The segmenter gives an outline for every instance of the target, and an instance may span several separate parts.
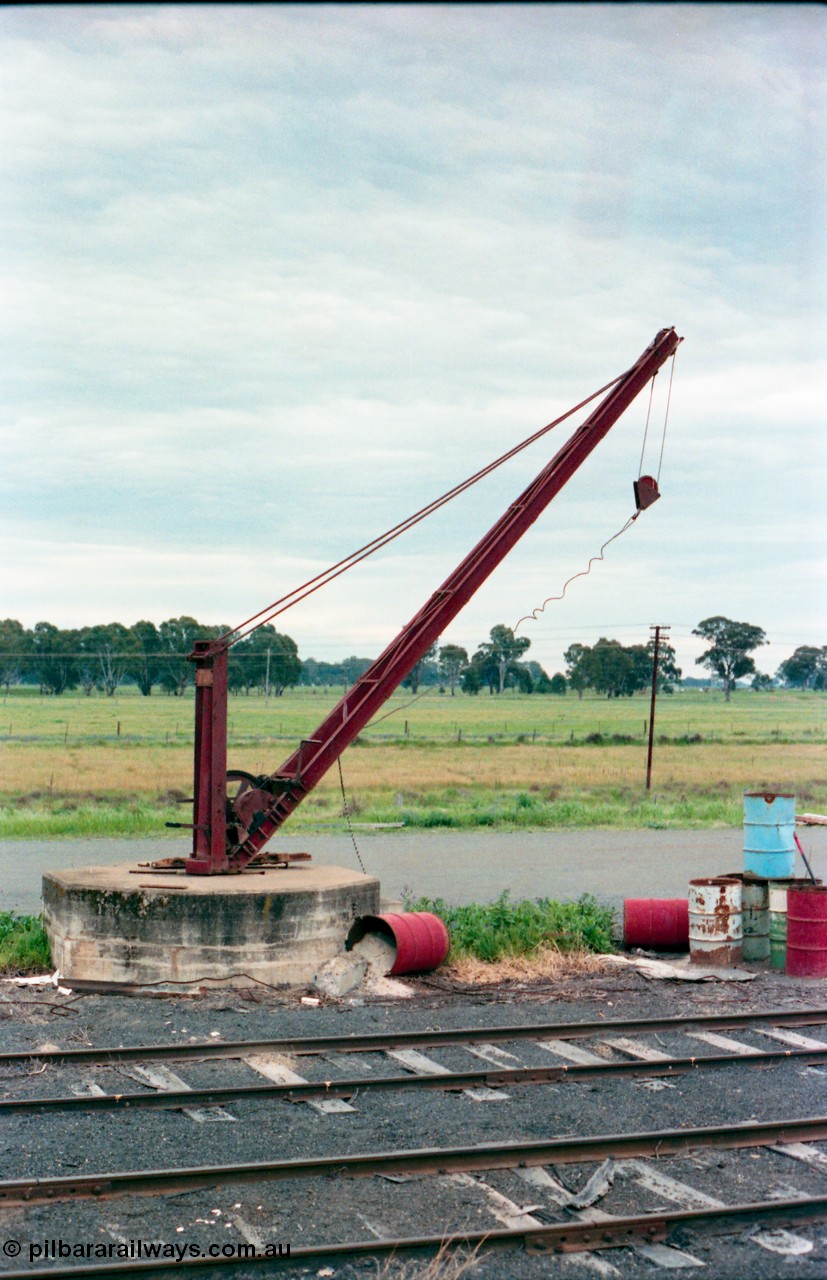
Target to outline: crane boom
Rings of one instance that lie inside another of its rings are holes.
[[[196,706],[193,855],[185,865],[191,873],[206,874],[239,871],[254,857],[365,726],[538,517],[681,342],[674,328],[662,329],[633,366],[624,374],[572,436],[350,689],[316,729],[271,775],[259,778],[238,774],[242,784],[235,799],[227,806],[226,777],[227,655],[228,641],[197,641],[190,657],[196,668]]]

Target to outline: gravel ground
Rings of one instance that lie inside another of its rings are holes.
[[[762,1071],[742,1066],[678,1077],[655,1090],[652,1079],[599,1080],[509,1089],[509,1099],[479,1103],[460,1093],[376,1094],[355,1099],[352,1112],[326,1116],[306,1104],[266,1101],[228,1103],[234,1121],[198,1123],[183,1112],[19,1116],[3,1123],[0,1164],[5,1178],[246,1162],[432,1146],[448,1146],[800,1117],[824,1113],[827,1071],[786,1064]],[[473,993],[441,991],[420,979],[413,1000],[374,1002],[359,996],[310,1008],[299,1003],[303,992],[280,995],[264,990],[210,992],[196,998],[63,997],[52,989],[0,995],[0,1049],[204,1041],[217,1031],[223,1040],[477,1026],[497,1026],[821,1006],[822,983],[795,981],[767,970],[750,983],[666,984],[624,969]],[[460,1177],[310,1179],[219,1188],[167,1197],[56,1204],[0,1212],[0,1240],[20,1239],[24,1252],[8,1266],[29,1266],[29,1243],[139,1240],[192,1244],[288,1241],[292,1244],[502,1226],[503,1205],[511,1201],[539,1222],[564,1221],[547,1191],[510,1170]],[[825,1192],[825,1174],[791,1158],[764,1149],[716,1152],[643,1162],[703,1196],[729,1203]],[[725,1235],[683,1231],[669,1240],[683,1245],[712,1278],[827,1277],[827,1225],[816,1225],[764,1242],[809,1252],[778,1254],[756,1242],[754,1230]],[[483,1280],[561,1276],[653,1277],[665,1269],[629,1248],[595,1254],[533,1257],[521,1252],[484,1255],[468,1273]],[[138,1090],[131,1067],[49,1068],[41,1074],[6,1069],[0,1086],[6,1096],[43,1096],[85,1087],[91,1079],[107,1093]],[[642,1184],[634,1166],[622,1164],[597,1209],[613,1214],[657,1210],[669,1202],[662,1189]],[[169,1064],[191,1087],[256,1082],[248,1066],[234,1061]],[[403,1067],[373,1053],[334,1070],[352,1076],[359,1070],[399,1074]],[[592,1165],[563,1165],[548,1171],[572,1192],[580,1189],[596,1169]],[[460,1047],[424,1051],[451,1069],[483,1067]],[[293,1059],[293,1068],[309,1079],[323,1079],[332,1070],[326,1058]],[[383,1274],[374,1262],[331,1266],[339,1280]],[[551,1065],[551,1057],[532,1042],[509,1047],[527,1065]],[[679,1031],[646,1038],[665,1052],[686,1054],[688,1042]],[[386,1278],[422,1276],[426,1263],[391,1263]],[[209,1276],[260,1276],[260,1267],[210,1268]],[[728,1033],[755,1047],[775,1047],[753,1030]],[[323,1266],[290,1265],[288,1275],[328,1275]]]

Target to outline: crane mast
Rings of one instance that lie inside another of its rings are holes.
[[[342,698],[314,732],[272,774],[257,777],[237,771],[229,777],[240,784],[236,795],[228,802],[226,758],[227,740],[227,659],[233,637],[196,642],[190,658],[195,667],[195,740],[193,824],[193,851],[185,866],[191,874],[223,874],[242,871],[320,780],[538,517],[682,341],[673,327],[661,330],[633,366],[622,376],[572,436]]]

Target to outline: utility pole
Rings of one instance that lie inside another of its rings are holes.
[[[654,645],[649,730],[647,761],[646,786],[647,791],[651,789],[651,778],[653,751],[658,669],[661,633],[669,633],[670,625],[660,624],[653,624],[650,628],[654,633]]]
[[[266,662],[265,685],[265,698],[269,700],[270,692],[270,664],[271,650],[269,646],[266,651]]]

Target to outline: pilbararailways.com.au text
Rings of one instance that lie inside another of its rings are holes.
[[[182,1262],[187,1259],[213,1258],[218,1259],[251,1259],[259,1257],[290,1257],[291,1248],[288,1242],[273,1242],[260,1249],[250,1243],[213,1243],[204,1247],[193,1243],[133,1240],[119,1241],[69,1242],[59,1239],[32,1241],[25,1245],[19,1241],[7,1240],[0,1248],[0,1253],[12,1258],[27,1249],[29,1261],[69,1259],[88,1260],[120,1259],[125,1260],[171,1260]]]

